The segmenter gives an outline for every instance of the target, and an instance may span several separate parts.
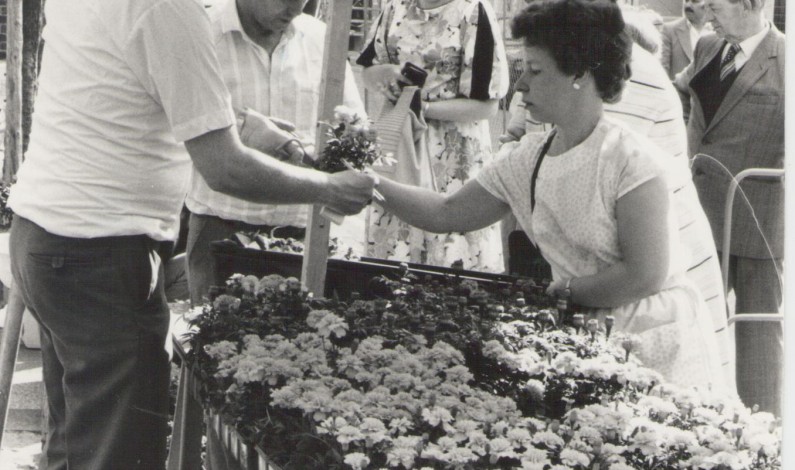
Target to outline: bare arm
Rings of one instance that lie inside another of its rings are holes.
[[[637,301],[660,291],[668,273],[669,259],[669,244],[667,226],[668,204],[668,195],[666,186],[662,178],[654,178],[619,198],[616,205],[619,246],[624,259],[607,269],[596,274],[572,279],[570,286],[573,302],[584,306],[608,308],[616,307]],[[551,291],[559,292],[565,284],[565,280],[558,280],[549,287]]]
[[[308,204],[321,203],[345,214],[358,213],[372,196],[373,176],[348,171],[331,175],[306,168],[297,167],[283,162],[243,145],[233,126],[209,132],[184,143],[197,169],[213,190],[253,202],[283,204]]]
[[[402,184],[383,178],[378,188],[386,200],[382,204],[387,210],[409,224],[424,230],[437,233],[454,232],[465,232],[479,229],[497,222],[510,211],[509,206],[492,195],[475,180],[471,180],[455,193],[445,196],[426,189]]]

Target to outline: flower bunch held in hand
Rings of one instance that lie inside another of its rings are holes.
[[[385,163],[391,158],[381,152],[377,139],[377,134],[369,121],[350,108],[343,106],[336,106],[334,116],[334,123],[320,123],[328,127],[328,138],[316,164],[318,170],[333,173],[350,169],[363,170],[369,168],[377,163]]]

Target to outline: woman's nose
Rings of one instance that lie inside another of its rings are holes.
[[[517,82],[515,87],[516,91],[523,92],[523,93],[529,91],[529,87],[527,83],[527,72],[523,72],[519,78]]]

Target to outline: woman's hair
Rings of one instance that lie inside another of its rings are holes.
[[[514,39],[524,39],[525,45],[543,48],[550,54],[562,72],[568,75],[580,76],[589,71],[594,78],[597,90],[605,102],[612,103],[619,100],[625,83],[631,74],[630,64],[632,41],[625,29],[625,25],[620,8],[609,0],[536,0],[512,19],[512,31]]]

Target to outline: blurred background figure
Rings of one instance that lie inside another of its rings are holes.
[[[677,90],[690,96],[691,114],[688,124],[688,146],[692,161],[693,178],[700,200],[709,219],[716,244],[722,246],[725,220],[724,215],[729,184],[737,174],[749,168],[782,169],[784,165],[785,79],[785,36],[764,16],[765,0],[707,0],[707,18],[716,33],[702,37],[696,45],[693,61],[674,79]],[[735,296],[734,313],[780,313],[782,299],[782,268],[784,253],[784,181],[748,178],[741,185],[742,193],[734,200],[729,267],[729,285]],[[759,403],[762,410],[781,414],[783,363],[783,332],[781,323],[761,322],[744,322],[736,325],[737,373],[738,393],[748,407]]]
[[[485,0],[396,0],[387,2],[357,63],[365,67],[363,78],[368,89],[383,94],[389,101],[395,101],[400,93],[401,69],[407,61],[425,70],[428,74],[421,95],[423,102],[421,108],[428,127],[425,135],[432,179],[440,194],[453,193],[476,176],[482,166],[492,158],[491,142],[488,119],[497,112],[499,99],[505,95],[509,86],[508,65],[500,28],[490,2]],[[457,265],[466,269],[494,272],[504,271],[498,225],[467,233],[423,234],[422,247],[411,247],[408,226],[375,204],[371,210],[368,234],[368,255],[383,258],[405,260],[443,266]],[[410,251],[420,252],[418,258],[410,259]]]
[[[662,45],[661,62],[668,75],[672,79],[692,61],[693,53],[696,44],[701,36],[711,31],[711,27],[706,20],[705,0],[684,0],[683,7],[684,17],[665,23],[662,32]]]

